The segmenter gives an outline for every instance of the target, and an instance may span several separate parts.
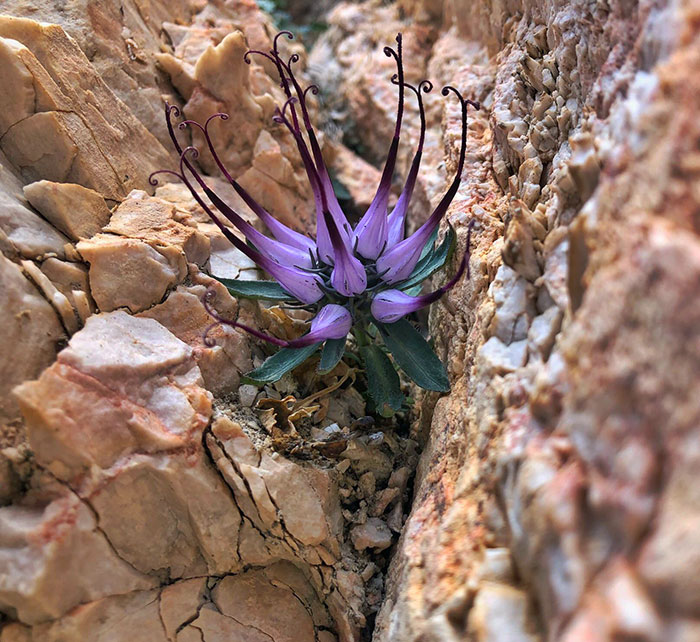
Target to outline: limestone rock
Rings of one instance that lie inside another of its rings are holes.
[[[207,237],[197,230],[197,225],[189,214],[178,210],[176,206],[164,200],[148,196],[144,191],[134,190],[116,209],[104,230],[107,233],[146,241],[154,247],[171,246],[180,249],[187,261],[201,265],[209,258],[209,243]]]
[[[187,271],[184,255],[171,246],[166,246],[161,253],[144,241],[104,234],[98,234],[90,239],[81,241],[77,244],[77,248],[82,256],[90,265],[89,277],[92,296],[100,310],[107,312],[124,306],[133,312],[144,310],[161,301],[168,290],[185,278]]]
[[[47,219],[57,228],[72,239],[89,238],[99,232],[110,219],[110,211],[101,195],[94,191],[75,184],[58,183],[43,180],[24,186],[24,194],[28,201]]]
[[[36,22],[29,19],[5,16],[0,21],[0,36],[5,44],[0,51],[6,76],[6,86],[14,90],[3,94],[2,149],[26,180],[47,180],[79,184],[97,191],[105,198],[119,200],[133,187],[145,185],[149,173],[167,165],[169,157],[159,142],[109,89],[77,45],[60,26]],[[18,104],[23,106],[24,112],[16,113]]]
[[[3,346],[0,352],[0,422],[7,422],[17,419],[19,414],[17,405],[10,392],[14,386],[24,381],[35,377],[55,359],[57,341],[64,335],[61,325],[54,310],[22,273],[18,266],[4,257],[0,257],[0,288],[3,293],[3,304],[0,308],[1,327],[3,328]]]
[[[392,540],[392,535],[390,530],[384,521],[375,517],[370,517],[366,523],[356,526],[352,529],[351,536],[354,545],[357,550],[363,550],[367,548],[371,548],[380,551],[390,547]]]
[[[179,286],[164,302],[139,315],[155,319],[194,349],[194,355],[203,377],[205,387],[213,393],[227,393],[237,388],[240,381],[240,374],[252,370],[252,364],[248,339],[241,331],[219,327],[207,333],[214,321],[205,310],[201,300],[207,289],[202,286],[187,287]],[[227,318],[235,318],[237,311],[225,289],[219,286],[217,299],[214,303],[220,314]],[[214,346],[206,346],[205,337],[215,342]],[[229,305],[220,303],[229,298]]]
[[[22,192],[22,183],[11,167],[4,154],[0,150],[0,247],[7,256],[15,255],[33,259],[52,255],[62,258],[66,257],[64,247],[68,240],[29,207]]]
[[[155,586],[155,580],[139,573],[116,554],[102,532],[92,511],[71,492],[63,496],[37,505],[14,505],[0,508],[0,565],[3,569],[3,580],[0,586],[0,600],[3,610],[11,610],[23,623],[34,624],[60,617],[76,604],[92,601],[106,596]]]

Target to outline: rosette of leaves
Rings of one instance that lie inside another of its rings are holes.
[[[456,234],[450,226],[442,242],[437,241],[438,228],[459,187],[465,160],[468,104],[479,110],[479,104],[463,98],[457,88],[445,86],[441,94],[457,96],[461,106],[461,145],[457,171],[447,191],[424,224],[410,236],[405,236],[406,216],[418,174],[425,137],[426,124],[422,95],[432,90],[432,84],[425,79],[415,87],[404,80],[401,33],[396,38],[398,48],[384,47],[384,53],[396,61],[397,71],[391,80],[399,89],[395,131],[377,191],[366,212],[353,228],[340,205],[308,113],[306,99],[309,91],[318,92],[317,86],[301,87],[292,68],[299,58],[296,53],[284,61],[277,46],[280,36],[294,37],[286,30],[276,35],[271,52],[247,51],[245,61],[252,55],[264,56],[276,66],[287,101],[275,111],[274,120],[287,128],[296,142],[315,201],[317,227],[315,240],[291,229],[262,208],[230,174],[221,161],[209,133],[209,124],[214,118],[228,119],[227,114],[215,113],[203,124],[190,120],[181,121],[178,128],[195,127],[201,131],[220,172],[272,235],[266,236],[245,220],[209,186],[194,164],[199,152],[193,145],[183,149],[176,136],[172,117],[180,115],[177,107],[166,105],[166,121],[171,138],[180,158],[179,171],[162,170],[151,176],[151,183],[156,185],[155,174],[171,174],[181,180],[229,241],[273,278],[266,281],[219,279],[235,297],[273,301],[315,313],[308,332],[295,340],[283,340],[219,315],[212,307],[212,290],[204,298],[204,304],[216,323],[238,328],[281,348],[247,376],[248,381],[260,385],[273,382],[320,351],[318,369],[322,374],[331,371],[347,353],[359,361],[367,377],[367,393],[378,413],[389,415],[400,408],[404,400],[397,367],[421,388],[443,392],[450,390],[446,370],[426,340],[405,317],[435,302],[468,271],[470,224],[467,236],[467,247],[456,273],[442,288],[421,295],[421,283],[449,263],[456,244]],[[402,191],[393,209],[388,204],[398,149],[404,108],[404,93],[408,88],[417,98],[421,124],[419,141]],[[223,223],[222,216],[241,232],[245,242]]]

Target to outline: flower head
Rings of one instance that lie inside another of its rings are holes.
[[[440,390],[445,389],[446,375],[433,381],[423,372],[413,372],[414,359],[403,358],[404,352],[439,361],[422,337],[402,317],[435,301],[468,270],[469,229],[466,252],[454,278],[434,292],[417,297],[410,293],[419,283],[446,264],[455,237],[451,229],[440,247],[433,245],[437,229],[459,187],[465,160],[468,104],[479,110],[479,104],[463,98],[459,91],[450,85],[442,89],[443,96],[455,95],[460,102],[462,127],[460,155],[456,173],[443,198],[423,225],[412,235],[404,239],[406,217],[419,171],[426,129],[423,95],[431,92],[433,85],[425,79],[415,86],[405,82],[401,34],[396,35],[397,48],[385,47],[383,52],[396,61],[397,70],[391,80],[398,88],[397,116],[394,134],[377,190],[366,212],[353,228],[340,206],[308,113],[307,93],[319,93],[316,85],[302,88],[293,68],[300,58],[296,53],[285,61],[278,50],[280,37],[294,37],[288,31],[278,33],[269,52],[249,50],[244,59],[250,64],[252,55],[262,55],[276,67],[286,99],[275,111],[274,120],[288,129],[294,140],[307,176],[316,209],[316,239],[309,238],[281,223],[254,200],[225,168],[208,131],[211,120],[229,118],[225,113],[214,114],[203,124],[185,119],[177,126],[199,128],[214,160],[225,179],[272,234],[268,237],[249,223],[213,190],[195,165],[198,149],[180,146],[171,117],[180,115],[179,108],[165,104],[166,123],[174,146],[180,156],[179,171],[163,170],[154,174],[168,174],[181,180],[228,240],[274,279],[280,286],[257,288],[248,282],[245,288],[228,279],[225,284],[234,295],[261,298],[284,298],[286,303],[316,312],[308,333],[295,340],[279,339],[232,320],[221,318],[212,306],[212,290],[204,297],[204,304],[216,322],[241,329],[285,349],[272,358],[291,366],[298,365],[299,349],[306,353],[326,342],[322,361],[327,364],[326,350],[331,346],[339,360],[346,337],[352,331],[370,382],[394,369],[386,354],[373,345],[373,336],[381,336],[401,369],[422,386]],[[393,210],[389,211],[390,192],[399,148],[406,88],[417,97],[421,126],[418,144],[404,187]],[[395,409],[396,394],[378,400],[372,385],[368,391],[378,410]],[[274,369],[276,377],[285,371],[283,367]],[[237,235],[224,221],[225,218],[243,238]],[[152,174],[151,184],[158,184]],[[397,386],[397,376],[390,385]]]

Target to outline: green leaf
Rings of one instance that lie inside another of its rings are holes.
[[[432,251],[428,253],[419,260],[410,276],[403,282],[398,285],[398,288],[405,291],[421,283],[435,272],[443,267],[451,257],[456,247],[456,234],[450,225],[442,243]]]
[[[392,324],[377,324],[382,334],[384,342],[398,365],[416,384],[425,389],[442,392],[446,392],[450,390],[449,380],[444,366],[422,335],[404,318]]]
[[[269,358],[258,368],[245,375],[242,379],[243,383],[248,383],[256,385],[260,385],[277,381],[285,374],[293,369],[302,363],[314,353],[319,348],[320,342],[312,345],[299,348],[283,348]]]
[[[346,338],[339,339],[329,339],[325,342],[319,364],[317,369],[319,373],[324,374],[330,372],[340,361],[344,354],[346,343]]]
[[[383,416],[391,416],[393,412],[400,409],[403,401],[403,395],[400,389],[400,379],[391,361],[378,345],[370,344],[360,348],[368,379],[368,392],[370,397],[374,402],[379,413]]]
[[[223,284],[234,297],[241,298],[271,300],[277,301],[282,300],[290,301],[296,299],[288,293],[275,281],[262,281],[220,278],[218,280]]]
[[[425,256],[434,251],[434,245],[437,239],[438,233],[438,227],[436,226],[422,250],[419,260],[424,258]]]

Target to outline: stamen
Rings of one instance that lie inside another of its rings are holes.
[[[250,65],[252,61],[250,57],[251,54],[260,55],[267,59],[276,65],[276,61],[274,57],[268,53],[259,50],[255,50],[251,49],[251,50],[246,51],[243,57],[245,63]]]
[[[216,320],[216,323],[209,326],[204,334],[204,339],[205,345],[211,347],[216,344],[207,336],[217,325],[224,325],[243,330],[257,338],[281,347],[285,347],[289,346],[289,342],[266,334],[248,326],[220,316],[216,310],[210,304],[216,296],[215,290],[209,289],[203,296],[201,300],[208,314]]]

